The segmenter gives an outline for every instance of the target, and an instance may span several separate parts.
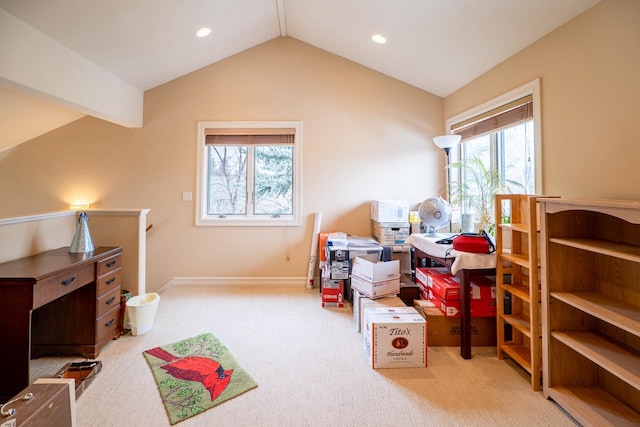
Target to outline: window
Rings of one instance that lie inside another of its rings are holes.
[[[540,164],[539,134],[540,124],[538,105],[539,82],[535,81],[473,110],[455,117],[447,121],[448,131],[462,136],[461,143],[451,152],[452,164],[449,171],[451,175],[451,202],[454,209],[453,223],[457,226],[454,231],[477,231],[482,228],[492,233],[495,222],[493,215],[494,210],[493,201],[494,195],[507,192],[535,194],[538,188]]]
[[[256,225],[281,226],[300,225],[300,216],[302,127],[301,122],[199,122],[198,127],[198,180],[196,225],[236,226],[241,225]]]

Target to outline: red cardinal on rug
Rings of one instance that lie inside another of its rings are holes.
[[[222,366],[214,360],[204,357],[191,356],[182,358],[175,356],[159,347],[145,351],[149,354],[167,362],[162,368],[166,370],[168,374],[177,379],[192,381],[197,382],[201,382],[209,392],[212,402],[222,393],[229,383],[233,370],[224,370]]]

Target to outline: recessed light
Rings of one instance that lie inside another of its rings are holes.
[[[204,27],[202,28],[200,28],[196,33],[197,36],[200,37],[205,37],[210,34],[211,30],[210,28]]]
[[[373,41],[379,44],[385,44],[386,42],[386,38],[380,34],[375,34],[371,37]]]

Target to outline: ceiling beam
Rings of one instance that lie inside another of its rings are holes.
[[[141,127],[143,119],[143,92],[127,82],[121,79],[0,8],[0,85],[83,113],[127,127]]]

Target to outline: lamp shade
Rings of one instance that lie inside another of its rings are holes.
[[[449,134],[451,135],[447,135],[439,136],[433,138],[435,145],[444,150],[450,149],[459,143],[461,139],[461,135]]]

